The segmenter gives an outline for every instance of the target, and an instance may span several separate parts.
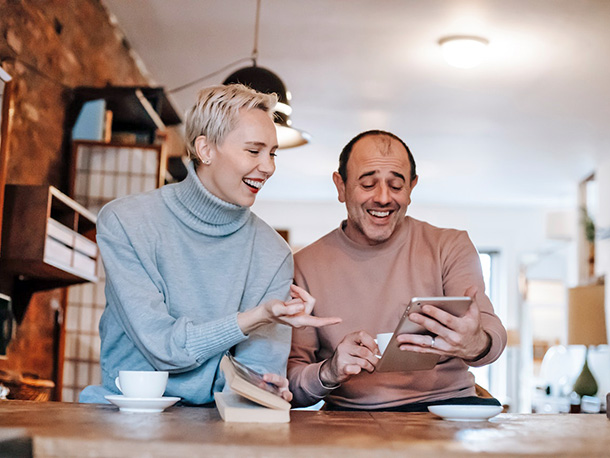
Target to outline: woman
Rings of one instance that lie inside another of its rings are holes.
[[[291,338],[291,326],[322,326],[340,321],[334,318],[319,318],[310,315],[315,300],[304,291],[292,284],[293,266],[291,250],[277,233],[249,210],[257,194],[274,172],[277,140],[271,112],[277,101],[275,95],[262,94],[241,85],[209,87],[200,92],[196,105],[187,113],[186,132],[190,161],[187,179],[150,192],[118,199],[106,205],[98,216],[97,239],[106,271],[106,307],[100,321],[102,386],[88,387],[81,393],[80,402],[105,402],[104,394],[119,394],[113,382],[119,370],[162,370],[170,372],[166,395],[182,397],[184,403],[200,405],[213,402],[213,393],[222,389],[225,382],[218,369],[224,351],[234,348],[236,359],[265,374],[267,380],[279,386],[285,399],[292,397],[284,377]]]

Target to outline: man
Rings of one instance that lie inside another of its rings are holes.
[[[476,397],[474,379],[467,368],[489,364],[499,357],[506,344],[506,332],[486,295],[477,251],[464,231],[438,228],[405,215],[418,179],[413,156],[403,141],[393,134],[381,131],[366,131],[353,138],[341,152],[339,170],[333,174],[339,201],[346,204],[348,217],[340,227],[297,253],[295,257],[295,282],[316,297],[316,315],[343,317],[342,324],[320,329],[306,328],[294,330],[288,372],[294,405],[311,405],[325,398],[326,408],[340,410],[362,409],[377,410],[426,411],[428,405],[438,403],[498,403],[495,399],[482,401]],[[393,331],[411,298],[418,296],[470,296],[474,299],[466,314],[459,319],[431,305],[424,306],[423,314],[411,314],[411,320],[421,324],[436,336],[403,334],[398,338],[402,350],[441,355],[439,362],[433,370],[412,372],[375,372],[378,350],[373,335]]]

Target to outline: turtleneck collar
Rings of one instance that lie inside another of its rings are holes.
[[[244,207],[223,201],[209,192],[202,184],[195,170],[192,160],[188,165],[188,175],[183,181],[175,184],[164,186],[161,190],[164,201],[175,215],[192,229],[203,234],[214,236],[223,236],[232,234],[243,226],[250,216],[250,207]]]
[[[347,220],[343,220],[337,232],[340,241],[347,249],[347,250],[357,256],[365,258],[396,250],[399,245],[404,242],[404,238],[401,234],[408,232],[411,224],[409,216],[406,216],[387,241],[374,245],[367,245],[356,242],[349,238],[345,232],[345,227],[347,223]]]

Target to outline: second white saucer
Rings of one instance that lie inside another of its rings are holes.
[[[503,408],[502,406],[485,405],[438,405],[434,406],[429,406],[428,410],[434,414],[441,417],[446,420],[457,421],[478,421],[487,420],[497,415],[502,412]]]
[[[148,413],[158,413],[180,401],[180,397],[143,398],[132,398],[121,395],[108,395],[104,397],[113,404],[119,407],[120,411],[125,412]]]

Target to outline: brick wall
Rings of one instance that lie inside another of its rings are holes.
[[[103,4],[95,0],[64,0],[28,1],[0,0],[0,59],[3,68],[13,76],[15,84],[15,110],[11,135],[9,139],[9,154],[6,180],[8,184],[51,184],[66,192],[68,159],[64,143],[64,115],[71,88],[82,85],[90,86],[147,84],[148,80],[120,32],[114,27]],[[63,319],[64,290],[53,290],[35,294],[29,304],[22,324],[18,327],[8,350],[8,358],[0,361],[0,370],[31,373],[42,378],[56,380],[57,334],[56,321]],[[0,293],[11,295],[13,291],[13,278],[0,272]]]

